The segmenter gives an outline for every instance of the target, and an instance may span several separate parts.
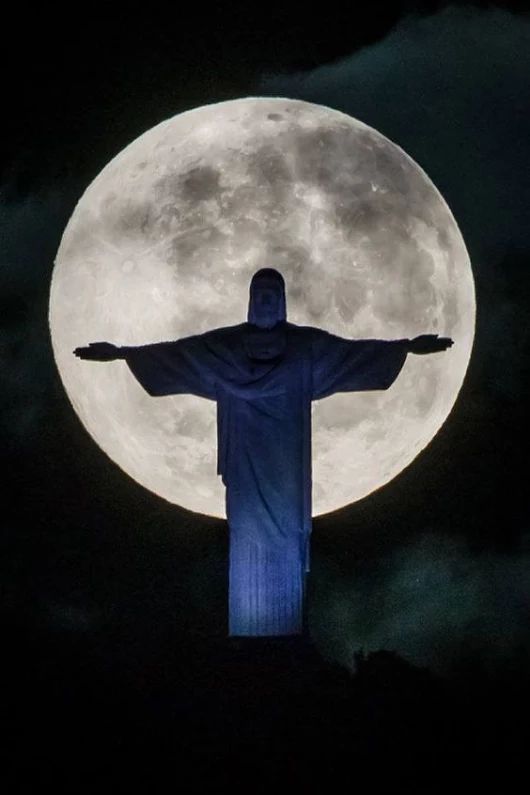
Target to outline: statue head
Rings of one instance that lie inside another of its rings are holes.
[[[285,284],[282,274],[271,268],[262,268],[253,275],[250,285],[249,296],[248,322],[261,328],[273,328],[278,322],[286,320]]]

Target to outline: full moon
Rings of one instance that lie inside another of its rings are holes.
[[[368,125],[332,108],[289,98],[246,97],[196,108],[163,121],[134,140],[103,168],[81,197],[65,229],[55,261],[50,291],[49,318],[54,357],[68,396],[80,420],[102,450],[134,480],[166,500],[196,512],[225,518],[225,488],[216,473],[216,402],[191,395],[151,398],[134,379],[125,362],[85,362],[73,356],[74,348],[99,340],[130,346],[174,339],[246,321],[250,278],[262,266],[280,270],[286,282],[287,319],[295,324],[316,326],[346,338],[395,339],[433,332],[454,339],[453,348],[428,356],[409,355],[396,382],[388,390],[337,394],[312,404],[313,516],[329,512],[370,495],[409,465],[440,429],[456,401],[470,359],[475,325],[475,290],[466,247],[449,207],[423,170],[397,145]]]

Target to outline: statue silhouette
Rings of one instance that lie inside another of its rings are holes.
[[[311,402],[339,392],[387,389],[396,380],[408,353],[425,354],[446,350],[454,341],[429,334],[410,340],[347,340],[318,328],[293,324],[286,321],[285,285],[281,273],[267,267],[255,272],[250,284],[247,322],[168,342],[120,347],[101,341],[74,350],[76,357],[95,361],[125,360],[133,375],[152,397],[189,393],[217,402],[218,458],[217,471],[226,487],[226,511],[229,529],[229,634],[233,636],[276,636],[302,633],[305,576],[309,569],[309,544],[311,525]]]

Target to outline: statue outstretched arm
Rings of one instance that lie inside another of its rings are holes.
[[[374,390],[387,390],[394,382],[402,369],[408,353],[421,354],[433,353],[445,350],[453,344],[452,339],[434,334],[421,335],[413,339],[406,338],[393,340],[365,339],[351,339],[343,338],[320,329],[312,329],[312,399],[317,400],[338,392]]]
[[[150,396],[164,396],[178,394],[192,394],[212,400],[216,400],[215,371],[215,362],[204,340],[204,335],[196,335],[172,341],[154,343],[138,346],[117,346],[107,342],[95,342],[83,347],[76,348],[73,352],[78,358],[93,361],[109,361],[123,359],[136,379]]]

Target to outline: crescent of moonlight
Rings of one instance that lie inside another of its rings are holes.
[[[216,474],[216,405],[190,394],[153,399],[145,393],[121,361],[90,367],[72,355],[74,347],[103,339],[121,345],[136,345],[178,338],[246,321],[249,281],[260,267],[275,267],[285,277],[288,321],[320,327],[344,337],[391,339],[434,333],[453,338],[454,348],[432,357],[408,357],[398,380],[388,391],[334,395],[312,405],[313,515],[330,512],[371,494],[406,468],[441,428],[456,400],[469,363],[475,327],[475,290],[466,247],[450,209],[427,175],[401,148],[374,129],[338,110],[304,101],[285,98],[248,97],[200,107],[167,119],[138,137],[108,163],[83,193],[66,227],[56,258],[50,291],[49,320],[54,356],[65,389],[78,417],[102,450],[133,479],[168,501],[197,512],[225,518],[225,488]]]

